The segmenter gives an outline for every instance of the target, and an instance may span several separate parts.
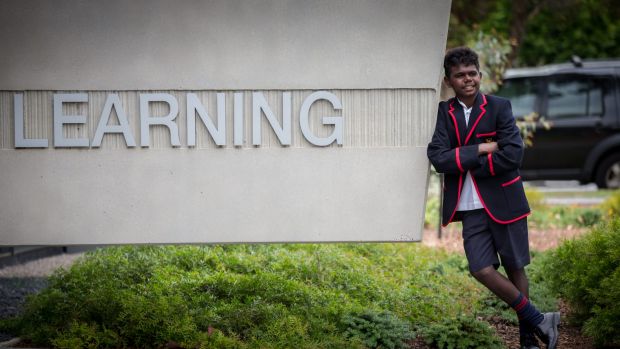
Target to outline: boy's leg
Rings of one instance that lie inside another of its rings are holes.
[[[534,328],[529,325],[526,321],[519,319],[519,328],[520,344],[522,349],[533,349],[540,348],[534,332]],[[513,269],[505,268],[507,274],[509,279],[519,290],[523,296],[529,299],[529,283],[524,268]]]
[[[471,273],[475,278],[492,292],[505,302],[509,304],[515,300],[519,295],[519,291],[512,282],[496,270],[499,267],[500,263],[491,224],[493,223],[483,209],[460,212],[463,226],[463,231],[464,247],[469,264],[469,268]]]
[[[492,266],[489,266],[477,271],[471,271],[472,276],[503,301],[508,304],[512,303],[519,296],[520,292],[512,282],[500,273]]]
[[[516,269],[505,268],[507,276],[512,283],[524,296],[529,298],[529,282],[526,274],[524,268],[520,268]]]
[[[559,321],[559,313],[542,314],[533,306],[516,285],[527,291],[528,285],[526,276],[523,267],[529,263],[529,252],[527,238],[527,222],[522,220],[506,225],[494,223],[484,210],[462,211],[463,234],[465,250],[469,264],[470,271],[475,278],[516,311],[520,319],[533,328],[537,329],[537,334],[548,344],[548,348],[555,348],[557,340],[557,325]],[[495,270],[499,267],[498,252],[506,269],[514,271],[510,275],[514,278],[515,283]]]
[[[509,272],[507,269],[508,279],[499,273],[494,267],[490,266],[471,273],[475,278],[493,293],[514,309],[518,313],[520,328],[520,335],[534,334],[534,327],[543,320],[543,316],[533,305],[529,304],[527,289],[527,281],[524,270]],[[518,288],[515,284],[515,281],[523,287],[522,289]]]
[[[496,245],[507,275],[509,279],[521,293],[522,297],[512,302],[517,304],[521,302],[523,298],[529,299],[529,284],[524,266],[530,263],[528,227],[527,226],[527,218],[505,225],[501,225],[494,222],[491,225],[495,231],[494,238],[494,242]],[[520,316],[519,323],[521,342],[536,342],[533,338],[534,328]]]

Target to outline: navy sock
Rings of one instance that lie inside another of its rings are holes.
[[[534,332],[534,328],[529,324],[523,320],[520,319],[519,322],[519,334],[522,335],[529,334],[533,334]]]
[[[510,305],[517,313],[519,320],[525,324],[531,326],[532,328],[538,325],[543,321],[544,317],[530,302],[521,292],[518,296]]]

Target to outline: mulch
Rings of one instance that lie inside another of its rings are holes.
[[[580,328],[570,324],[566,321],[567,315],[571,312],[567,305],[560,301],[560,308],[559,310],[562,316],[560,326],[560,335],[557,348],[567,349],[594,349],[595,347],[592,340],[581,333]],[[519,348],[519,327],[499,319],[491,319],[490,323],[495,329],[498,335],[504,342],[508,348]],[[542,349],[544,346],[541,341],[540,343]]]
[[[579,328],[569,324],[563,319],[560,326],[560,336],[557,348],[566,349],[594,349],[595,347],[592,340],[581,333]],[[507,348],[512,349],[519,349],[519,327],[499,318],[493,319],[488,319],[489,323],[494,327],[497,334],[503,341]],[[432,347],[426,344],[423,338],[418,337],[409,343],[409,349],[432,349]],[[567,309],[561,307],[560,311],[563,315],[566,314]],[[541,348],[545,348],[541,341]]]

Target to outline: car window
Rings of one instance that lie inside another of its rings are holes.
[[[539,94],[539,79],[509,79],[504,81],[500,89],[496,94],[497,95],[507,98],[511,101],[513,113],[514,116],[523,116],[531,113],[537,109],[535,109],[537,97]]]
[[[599,78],[580,76],[569,76],[565,77],[556,77],[550,78],[548,85],[548,100],[546,116],[550,119],[557,119],[590,116],[602,116],[604,111],[603,108],[603,97],[604,81]]]

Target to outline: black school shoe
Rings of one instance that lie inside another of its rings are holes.
[[[536,326],[534,331],[539,338],[547,345],[547,349],[555,349],[557,345],[558,337],[559,337],[558,326],[560,322],[560,312],[552,312],[543,314],[544,318],[540,324]]]
[[[540,347],[538,341],[535,336],[533,332],[528,332],[530,333],[526,333],[520,334],[520,349],[540,349]]]

